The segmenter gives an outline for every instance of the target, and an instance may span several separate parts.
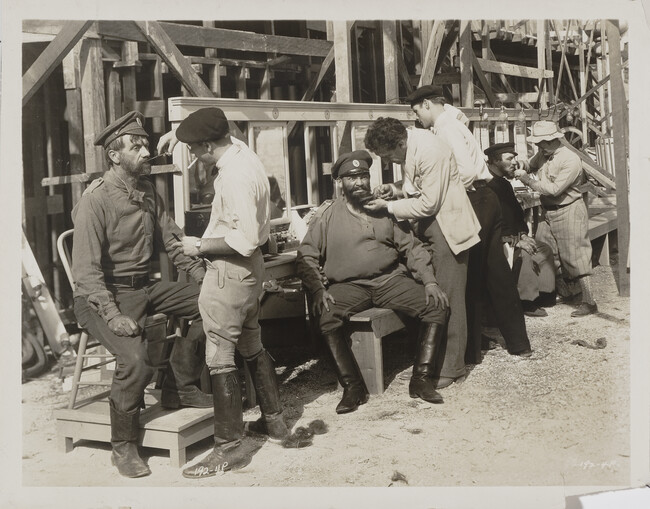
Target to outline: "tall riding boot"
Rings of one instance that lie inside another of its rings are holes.
[[[110,410],[112,455],[111,456],[112,464],[117,467],[119,473],[123,476],[131,478],[141,477],[149,475],[151,471],[141,458],[138,452],[137,442],[139,433],[139,420],[140,408],[127,413],[119,411],[115,408],[112,400],[109,400]]]
[[[263,349],[254,357],[246,360],[251,376],[256,393],[259,399],[259,403],[262,414],[262,421],[253,426],[253,431],[260,431],[268,435],[271,441],[280,442],[286,439],[290,434],[289,430],[284,420],[273,362],[268,352]]]
[[[199,388],[201,373],[205,365],[205,357],[202,351],[201,342],[178,337],[174,342],[161,393],[161,405],[166,408],[192,407],[209,408],[213,404],[211,395],[202,392]]]
[[[339,382],[343,388],[343,396],[335,411],[339,414],[351,412],[357,410],[358,406],[366,403],[369,398],[369,394],[356,360],[346,338],[342,328],[339,328],[323,334],[324,340],[330,351],[333,358]]]
[[[237,370],[229,372],[211,375],[213,404],[214,408],[214,427],[215,445],[212,451],[201,461],[195,465],[184,470],[183,476],[189,478],[199,478],[208,477],[231,470],[235,470],[245,467],[251,459],[240,446],[243,435],[243,417],[241,389]]]
[[[434,368],[436,352],[436,345],[440,343],[445,330],[445,326],[441,324],[429,323],[421,323],[418,341],[418,349],[413,368],[413,372],[409,386],[409,394],[413,399],[418,397],[430,403],[443,403],[443,397],[435,390],[436,384],[434,377]]]

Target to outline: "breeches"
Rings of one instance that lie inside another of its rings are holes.
[[[206,362],[211,374],[235,371],[235,349],[239,350],[244,358],[251,358],[262,349],[260,327],[258,322],[260,299],[264,274],[263,256],[258,248],[250,257],[225,257],[206,262],[206,272],[199,299],[199,305],[206,337]]]

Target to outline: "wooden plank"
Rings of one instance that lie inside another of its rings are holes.
[[[382,31],[383,49],[385,100],[386,103],[399,103],[398,63],[396,54],[399,50],[397,46],[397,25],[396,21],[381,21]]]
[[[613,179],[613,176],[601,167],[588,156],[581,151],[572,146],[564,137],[559,140],[563,143],[562,144],[580,157],[583,162],[583,169],[592,177],[605,187],[612,190],[616,189],[616,185]]]
[[[184,87],[194,96],[199,96],[212,97],[213,95],[211,91],[197,74],[166,32],[161,23],[150,21],[135,21],[134,23],[144,35],[146,39],[161,57],[169,67],[172,72],[181,82]],[[212,30],[210,29],[200,29],[203,30]],[[130,23],[124,23],[125,26]]]
[[[146,118],[153,118],[157,117],[160,118],[165,116],[166,108],[166,102],[162,99],[157,100],[141,101],[136,101],[134,109],[139,112],[143,114]]]
[[[614,209],[593,216],[589,218],[589,239],[592,241],[614,230],[618,229],[617,211]]]
[[[424,60],[422,71],[418,85],[418,87],[432,83],[440,52],[441,46],[445,33],[445,22],[441,20],[436,20],[433,25],[429,38]]]
[[[332,64],[334,61],[334,45],[321,65],[318,75],[310,82],[310,83],[301,100],[304,101],[311,101],[316,90],[328,72],[332,68]],[[287,131],[289,134],[290,138],[296,126],[295,120],[288,123]]]
[[[461,20],[460,24],[459,47],[461,82],[461,97],[462,105],[467,108],[472,107],[474,102],[473,85],[472,58],[473,52],[471,34],[471,23],[466,20]]]
[[[559,118],[561,119],[568,114],[569,111],[575,108],[585,101],[595,92],[599,90],[611,79],[609,75],[599,81],[588,91],[572,104],[564,111],[560,114]]]
[[[546,55],[548,43],[547,34],[547,24],[546,20],[537,20],[537,65],[540,70],[547,70],[547,64]],[[544,78],[538,78],[538,88],[542,90],[544,82]],[[549,103],[544,100],[545,106]]]
[[[329,41],[316,39],[260,34],[242,31],[196,26],[167,22],[159,22],[160,26],[169,36],[172,42],[177,45],[219,49],[225,49],[254,52],[325,57],[333,44]],[[98,33],[106,37],[139,42],[148,42],[146,36],[132,24],[124,21],[98,21]]]
[[[107,117],[107,122],[110,123],[122,116],[122,91],[120,81],[120,72],[113,68],[108,71],[106,85]]]
[[[503,103],[536,103],[540,101],[540,100],[545,103],[547,99],[547,95],[544,91],[541,95],[537,92],[525,92],[521,93],[495,93],[494,95],[497,100]]]
[[[92,20],[73,20],[65,23],[55,38],[45,49],[22,77],[23,94],[22,95],[22,105],[24,106],[49,76],[52,72],[62,61],[67,54],[81,38],[93,22]]]
[[[43,201],[41,198],[29,197],[25,197],[25,214],[27,218],[32,217],[40,217],[44,215],[53,215],[66,213],[65,212],[64,204],[62,195],[49,195],[45,197],[45,212],[43,209]],[[51,177],[47,178],[43,178],[42,182],[51,178],[60,178],[58,177]]]
[[[353,315],[350,319],[350,323],[369,323],[375,335],[382,337],[391,333],[395,332],[404,328],[404,324],[397,314],[392,310],[381,308],[372,308]]]
[[[384,390],[383,358],[381,336],[377,336],[372,332],[356,330],[351,333],[351,349],[356,360],[369,393],[375,395],[382,394]]]
[[[491,86],[481,68],[473,51],[470,52],[472,64],[473,69],[476,74],[489,102],[491,106],[496,106],[497,102],[497,98],[493,92]]]
[[[81,85],[83,129],[85,164],[85,171],[102,171],[106,168],[103,147],[93,145],[96,137],[106,126],[106,116],[104,90],[104,78],[103,63],[101,59],[101,41],[93,39],[83,39],[80,53],[81,75]]]
[[[619,294],[623,296],[630,296],[630,276],[628,272],[630,233],[630,221],[628,175],[627,155],[628,141],[627,125],[628,125],[627,105],[621,65],[622,61],[620,47],[620,34],[617,21],[605,20],[605,24],[609,54],[609,60],[611,83],[612,118],[613,126],[612,131],[614,150],[614,165],[616,176],[618,227],[619,276],[618,280]]]
[[[478,61],[482,70],[485,72],[489,72],[534,79],[554,77],[553,71],[547,70],[541,70],[536,68],[488,60],[479,58]]]

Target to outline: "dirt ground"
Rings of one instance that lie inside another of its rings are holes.
[[[525,318],[534,353],[530,360],[511,356],[504,350],[502,339],[498,348],[486,352],[483,363],[472,368],[466,381],[442,390],[444,405],[434,405],[408,398],[408,387],[411,365],[408,343],[403,337],[388,338],[383,344],[387,389],[382,396],[374,396],[354,414],[338,415],[333,411],[341,395],[328,362],[315,356],[311,346],[268,348],[275,358],[285,414],[291,424],[305,426],[318,418],[326,423],[329,432],[315,437],[312,448],[290,450],[250,437],[245,445],[256,451],[249,466],[241,470],[198,481],[182,478],[180,470],[170,467],[168,452],[148,448],[143,451],[153,475],[135,480],[120,477],[110,462],[110,444],[85,441],[77,442],[74,450],[66,455],[58,451],[53,410],[64,407],[69,393],[64,392],[56,370],[23,384],[23,486],[164,487],[217,486],[258,487],[517,486],[628,486],[630,473],[629,376],[629,299],[618,296],[611,267],[596,267],[593,286],[600,313],[589,318],[570,318],[572,306],[560,303],[549,309],[547,318]],[[188,450],[189,464],[212,446],[210,437]],[[245,412],[246,421],[259,417],[258,408]],[[589,349],[602,337],[607,343],[603,349]],[[582,339],[584,346],[572,343]]]

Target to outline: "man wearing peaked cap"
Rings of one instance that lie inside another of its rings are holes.
[[[518,165],[516,158],[517,154],[512,142],[494,144],[484,151],[488,158],[488,167],[494,177],[488,184],[499,199],[502,212],[502,227],[501,232],[504,251],[517,281],[518,292],[526,315],[536,317],[547,316],[547,312],[534,301],[550,298],[555,303],[555,283],[553,253],[548,245],[528,236],[529,232],[523,209],[516,197],[510,181],[514,178],[514,172]]]
[[[515,170],[515,176],[532,189],[540,193],[540,200],[544,213],[544,219],[539,225],[536,238],[550,245],[554,250],[557,279],[556,286],[559,294],[570,297],[568,282],[578,281],[582,295],[582,302],[572,313],[573,318],[597,313],[597,307],[591,291],[592,251],[589,235],[588,214],[580,188],[584,177],[580,157],[562,143],[564,134],[554,121],[539,121],[533,124],[531,136],[527,138],[540,148],[524,169]],[[529,173],[537,173],[537,180],[531,178]]]
[[[372,157],[366,150],[358,150],[343,155],[332,165],[331,174],[333,179],[337,179],[344,176],[368,172],[372,164]]]
[[[94,144],[98,146],[108,147],[113,141],[125,135],[132,135],[141,136],[147,138],[148,134],[143,127],[145,118],[142,114],[136,111],[132,111],[117,119],[105,128],[96,138]]]
[[[110,168],[103,177],[91,183],[72,212],[74,227],[72,269],[76,283],[75,295],[75,313],[80,324],[116,357],[117,362],[109,396],[112,452],[112,460],[121,475],[132,478],[148,475],[150,470],[140,457],[137,449],[140,407],[146,387],[150,382],[154,372],[142,330],[147,314],[159,312],[192,321],[186,335],[175,339],[161,393],[161,405],[172,409],[181,406],[211,407],[211,397],[199,390],[198,386],[204,363],[203,355],[205,336],[198,307],[199,285],[206,273],[202,261],[185,255],[174,245],[174,236],[182,235],[181,231],[169,216],[165,204],[150,181],[141,177],[150,173],[147,133],[143,127],[143,116],[137,112],[130,112],[111,123],[95,140],[96,145],[103,146]],[[149,281],[155,246],[162,246],[177,267],[191,275],[195,282],[189,283]]]
[[[241,446],[244,435],[244,425],[241,390],[234,352],[239,351],[249,367],[263,417],[249,426],[248,431],[258,431],[284,447],[303,447],[311,445],[311,438],[299,439],[298,433],[292,434],[284,420],[273,361],[262,345],[259,322],[259,305],[264,277],[264,262],[261,247],[268,239],[270,231],[270,184],[262,161],[246,144],[229,135],[227,119],[222,109],[211,107],[194,111],[183,120],[174,134],[166,133],[164,145],[175,138],[188,145],[189,151],[207,167],[215,168],[214,195],[209,223],[202,237],[185,236],[176,244],[187,256],[205,256],[207,269],[199,300],[199,304],[208,340],[206,347],[206,362],[210,372],[214,413],[214,448],[200,462],[183,470],[183,477],[198,479],[241,468],[251,461],[251,450]]]
[[[337,413],[353,412],[368,400],[368,391],[343,329],[345,321],[353,314],[373,306],[396,309],[422,321],[418,341],[419,347],[409,388],[410,395],[434,403],[442,403],[442,399],[435,389],[434,358],[442,341],[448,317],[448,300],[437,284],[428,252],[405,223],[399,224],[384,214],[368,213],[362,205],[371,198],[369,169],[372,163],[371,155],[363,149],[340,156],[332,167],[332,176],[341,180],[343,195],[321,206],[310,222],[308,231],[299,248],[296,263],[297,272],[310,294],[314,316],[325,343],[333,359],[338,379],[343,389],[343,396],[336,408]],[[320,266],[329,284],[324,285]],[[410,270],[422,284],[410,277]]]

